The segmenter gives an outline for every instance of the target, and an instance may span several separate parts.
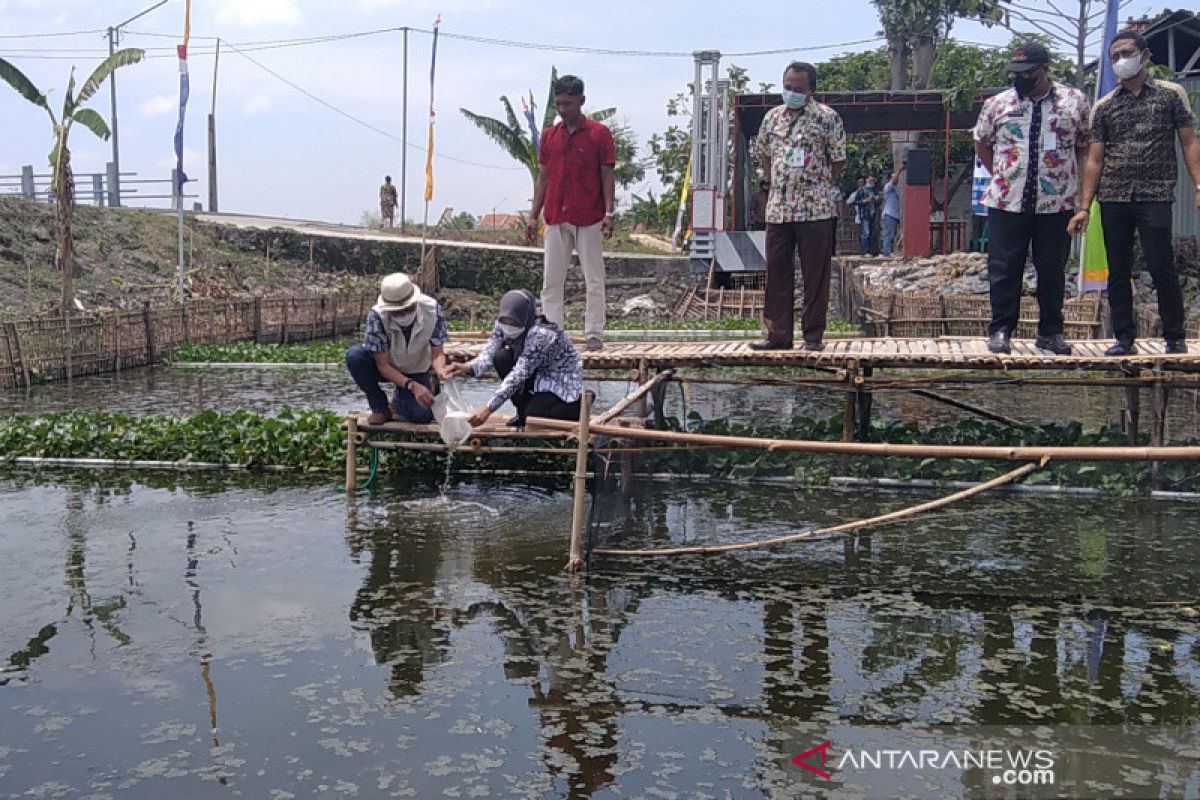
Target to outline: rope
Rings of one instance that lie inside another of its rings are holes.
[[[369,474],[366,480],[356,490],[356,494],[362,493],[370,489],[377,477],[380,458],[380,449],[375,447],[370,447],[370,451]],[[339,486],[335,489],[340,493],[346,493],[345,486]]]
[[[1040,462],[1027,464],[991,480],[950,495],[895,512],[820,529],[813,529],[790,535],[768,539],[734,544],[654,549],[613,549],[595,548],[592,553],[598,556],[632,556],[655,557],[694,554],[713,554],[765,548],[863,528],[895,522],[928,511],[936,510],[1002,485],[1012,482],[1044,466],[1049,461],[1049,457],[1043,457]]]

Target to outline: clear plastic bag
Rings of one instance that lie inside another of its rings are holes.
[[[468,419],[471,413],[462,397],[459,381],[450,381],[442,382],[441,391],[435,399],[433,407],[434,416],[439,428],[440,435],[444,443],[452,448],[462,445],[471,435],[473,429]]]

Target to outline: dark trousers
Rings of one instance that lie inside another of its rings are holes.
[[[1037,278],[1037,298],[1039,307],[1038,336],[1053,336],[1063,333],[1064,266],[1070,250],[1070,236],[1066,228],[1072,212],[1047,214],[1015,213],[989,208],[988,272],[992,318],[988,327],[989,335],[1001,330],[1014,331],[1019,321],[1020,303],[1025,265],[1031,246]]]
[[[1172,214],[1170,202],[1135,201],[1122,203],[1100,203],[1101,218],[1109,268],[1108,293],[1113,329],[1117,339],[1131,341],[1136,338],[1137,328],[1134,314],[1131,283],[1133,259],[1133,242],[1135,230],[1139,238],[1146,263],[1156,290],[1164,340],[1184,339],[1184,305],[1175,266],[1172,242]]]
[[[527,417],[535,417],[564,420],[579,420],[582,402],[578,399],[570,404],[564,401],[552,392],[538,392],[530,393],[523,390],[513,396],[512,401],[517,410],[517,418],[523,423]]]
[[[389,408],[388,397],[379,384],[387,382],[380,372],[374,358],[374,354],[367,350],[361,345],[354,345],[347,351],[346,358],[347,367],[354,381],[365,394],[371,411],[377,413],[386,412]],[[411,391],[396,386],[393,408],[396,414],[405,420],[415,423],[427,423],[433,420],[433,410],[421,405]],[[431,376],[429,372],[409,374],[405,375],[428,389],[432,388]]]
[[[801,327],[805,342],[820,342],[824,337],[829,303],[833,233],[829,218],[811,221],[784,223],[768,223],[766,227],[766,256],[767,270],[764,312],[764,322],[767,340],[773,343],[791,345],[793,341],[794,313],[795,258],[798,251],[801,265],[803,296],[801,311]]]

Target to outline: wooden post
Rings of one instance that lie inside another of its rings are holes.
[[[257,345],[262,343],[262,297],[257,295],[254,299],[253,310],[253,329],[254,341]]]
[[[872,367],[863,367],[862,376],[856,377],[854,381],[857,387],[856,392],[857,414],[857,441],[868,441],[870,432],[873,398],[871,390],[864,387],[865,379],[871,377],[873,372]]]
[[[330,334],[331,338],[336,338],[339,332],[338,301],[338,295],[334,294],[332,297],[331,330]]]
[[[349,414],[346,419],[346,438],[347,436],[345,471],[345,489],[347,494],[351,494],[357,490],[357,424],[358,418],[356,414]]]
[[[1127,443],[1131,446],[1136,446],[1137,442],[1140,412],[1140,386],[1126,386],[1125,390],[1126,400],[1126,427]]]
[[[1167,421],[1170,390],[1166,382],[1160,380],[1155,382],[1151,390],[1152,407],[1151,447],[1165,447],[1168,429]],[[1161,461],[1151,461],[1151,484],[1154,489],[1162,489],[1164,484],[1161,475]],[[1156,369],[1154,374],[1161,379],[1163,375],[1162,370]]]
[[[120,312],[117,312],[114,317],[114,356],[113,371],[119,373],[121,369],[121,319]]]
[[[154,330],[154,326],[149,301],[144,301],[143,306],[143,320],[146,343],[146,351],[147,365],[150,366],[154,364],[156,360],[156,352]]]
[[[15,358],[15,362],[19,364],[25,388],[27,389],[31,388],[31,372],[24,358],[20,340],[19,327],[14,323],[9,323],[10,337],[10,341],[14,349]]]
[[[649,368],[646,359],[640,359],[638,370],[638,382],[639,386],[644,386],[649,380]],[[644,394],[637,402],[636,413],[639,419],[645,420],[648,412],[646,396]]]
[[[287,344],[289,337],[289,311],[290,299],[285,297],[282,301],[282,316],[281,339],[281,344]]]
[[[64,315],[64,335],[63,339],[65,372],[65,379],[69,382],[72,378],[72,354],[73,347],[71,325],[71,315],[67,311]]]
[[[578,430],[578,443],[574,484],[572,528],[568,561],[566,567],[567,571],[578,572],[584,567],[582,544],[585,523],[584,516],[584,506],[587,477],[587,464],[591,402],[591,393],[585,390],[581,396],[581,407]]]

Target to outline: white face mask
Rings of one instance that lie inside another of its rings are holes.
[[[391,317],[398,325],[406,326],[414,322],[416,315],[416,308],[415,307],[401,311],[391,313]]]
[[[1128,80],[1136,76],[1142,70],[1142,56],[1140,54],[1136,56],[1132,56],[1120,59],[1113,64],[1113,70],[1117,78],[1121,80]]]
[[[525,328],[521,326],[505,324],[506,323],[496,323],[504,335],[507,340],[514,340],[519,337],[525,332]]]

